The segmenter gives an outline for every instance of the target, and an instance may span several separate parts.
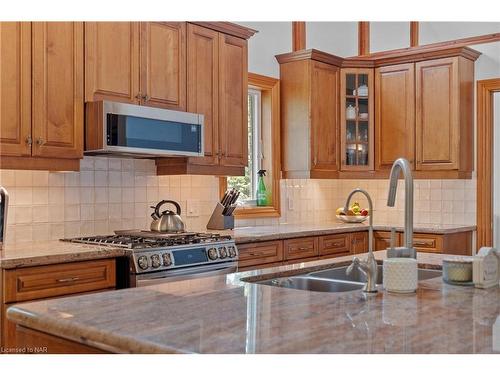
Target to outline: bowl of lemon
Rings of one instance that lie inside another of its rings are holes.
[[[369,217],[370,213],[367,209],[361,208],[358,202],[354,202],[349,208],[346,213],[344,207],[339,207],[336,211],[336,215],[337,219],[345,223],[361,223],[365,221]]]

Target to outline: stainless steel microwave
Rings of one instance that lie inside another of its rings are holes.
[[[109,101],[86,102],[85,113],[85,154],[90,155],[108,154],[121,156],[144,157],[187,156],[204,156],[204,115],[198,114]]]

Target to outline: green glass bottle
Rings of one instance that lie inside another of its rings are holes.
[[[258,178],[258,183],[256,195],[257,201],[257,206],[267,206],[268,204],[268,195],[266,189],[263,176],[264,177],[266,174],[266,170],[260,170],[257,172]]]

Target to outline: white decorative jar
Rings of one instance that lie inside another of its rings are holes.
[[[418,284],[417,260],[412,258],[390,258],[383,261],[383,286],[388,292],[401,293],[412,293],[416,291]]]

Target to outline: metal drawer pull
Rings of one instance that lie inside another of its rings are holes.
[[[414,245],[420,246],[424,246],[433,245],[434,242],[432,241],[414,241]]]
[[[80,279],[80,277],[72,277],[68,278],[58,279],[56,281],[59,283],[63,283],[76,281]]]
[[[302,251],[306,251],[310,249],[311,248],[305,247],[299,247],[299,250]]]
[[[266,255],[262,252],[252,252],[248,254],[251,256],[257,256]]]

